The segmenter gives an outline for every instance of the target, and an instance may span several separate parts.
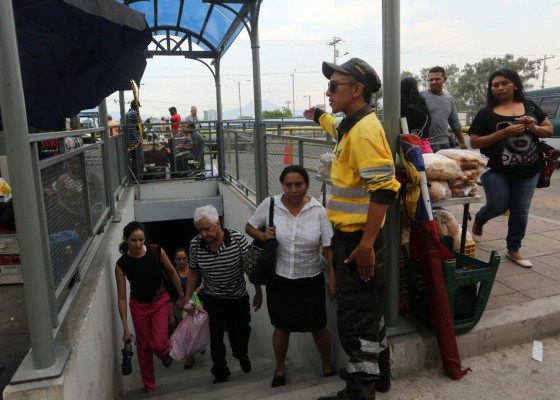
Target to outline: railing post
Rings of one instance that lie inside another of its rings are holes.
[[[258,20],[260,2],[252,2],[248,5],[251,9],[250,15],[251,23],[251,29],[249,33],[251,44],[253,72],[254,106],[255,116],[254,126],[255,154],[256,202],[259,205],[268,195],[267,158],[265,135],[266,131],[266,126],[262,123],[262,106],[261,79],[259,31]]]
[[[400,241],[400,205],[398,201],[394,201],[390,206],[387,214],[385,223],[389,254],[389,264],[387,280],[387,298],[385,310],[385,322],[388,327],[397,327],[399,318],[399,263]],[[383,0],[382,7],[383,20],[382,24],[383,38],[383,84],[385,88],[400,88],[400,0]],[[383,90],[384,117],[383,124],[387,139],[393,155],[397,152],[398,145],[400,108],[400,90]]]
[[[45,217],[38,211],[44,209],[42,191],[38,191],[40,179],[34,166],[38,164],[37,153],[32,155],[28,128],[17,43],[12,1],[0,1],[0,107],[2,111],[8,162],[11,179],[23,278],[25,301],[32,348],[11,381],[28,381],[61,375],[70,350],[56,344],[53,337],[52,302],[44,299],[50,299],[54,292],[52,276],[47,273],[50,265],[48,236]]]
[[[104,99],[99,106],[99,111],[100,125],[105,127],[104,131],[101,133],[102,145],[103,169],[103,174],[105,182],[106,202],[107,200],[110,210],[111,216],[115,216],[115,205],[114,192],[117,188],[113,188],[111,173],[115,173],[119,175],[119,168],[115,171],[111,172],[110,145],[114,143],[116,146],[116,140],[110,140],[110,131],[108,127],[108,122],[107,118],[108,114],[107,109],[106,99]]]

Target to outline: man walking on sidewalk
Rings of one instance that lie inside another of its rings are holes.
[[[447,81],[447,77],[444,68],[437,66],[430,69],[428,77],[429,86],[429,90],[426,90],[421,93],[425,99],[431,116],[430,135],[430,145],[434,153],[442,149],[448,149],[452,147],[450,143],[451,137],[448,132],[448,125],[451,126],[452,130],[462,150],[467,148],[464,140],[458,115],[453,98],[443,90],[444,86]]]

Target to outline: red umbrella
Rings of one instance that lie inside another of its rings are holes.
[[[404,209],[411,221],[410,242],[410,260],[418,260],[421,265],[422,274],[426,290],[427,301],[436,335],[443,366],[446,375],[455,380],[461,378],[468,370],[461,367],[461,363],[456,341],[453,322],[450,310],[441,259],[454,259],[452,253],[441,243],[432,214],[429,196],[422,186],[427,185],[425,174],[425,167],[420,147],[420,138],[414,135],[400,135],[400,156],[406,172],[406,182],[403,199]]]

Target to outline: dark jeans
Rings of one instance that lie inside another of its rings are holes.
[[[502,215],[505,211],[509,210],[508,225],[508,231],[506,239],[507,247],[507,251],[516,252],[521,248],[521,242],[525,235],[527,225],[530,206],[539,176],[539,173],[531,177],[522,179],[513,177],[489,170],[480,177],[485,191],[486,199],[486,203],[478,212],[475,217],[475,221],[478,225],[482,226],[492,218]]]
[[[348,233],[337,230],[332,240],[333,256],[333,261],[336,277],[338,331],[341,345],[349,358],[347,366],[340,371],[340,375],[346,382],[346,396],[352,400],[370,400],[375,398],[375,383],[380,377],[379,361],[381,353],[387,349],[387,343],[383,318],[383,312],[385,296],[385,277],[387,265],[387,248],[381,230],[374,245],[375,259],[375,268],[374,277],[368,282],[362,281],[358,276],[356,263],[347,264],[343,262],[358,245],[362,235],[362,231]]]
[[[450,149],[451,147],[450,143],[448,142],[446,143],[438,143],[436,144],[430,143],[430,146],[433,152],[435,153],[440,150],[445,149]]]
[[[211,356],[213,364],[212,373],[215,377],[222,377],[228,375],[228,370],[226,358],[226,348],[223,341],[224,335],[224,331],[227,329],[228,336],[233,355],[236,359],[248,354],[248,344],[251,329],[249,323],[251,318],[250,311],[249,296],[247,295],[238,299],[228,299],[218,298],[201,291],[199,295],[205,309],[208,313],[209,317],[210,339]]]

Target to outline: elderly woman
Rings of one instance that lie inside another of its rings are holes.
[[[271,284],[266,286],[268,310],[274,330],[272,341],[276,360],[276,368],[271,387],[285,386],[286,382],[285,360],[291,332],[311,332],[321,357],[324,376],[335,375],[330,360],[331,337],[326,325],[325,284],[320,259],[320,252],[322,248],[330,266],[329,292],[334,296],[334,276],[332,269],[330,243],[333,233],[331,225],[326,216],[326,210],[316,199],[306,194],[309,184],[309,176],[303,167],[296,165],[290,165],[283,170],[280,177],[284,193],[274,197],[274,226],[270,226],[263,230],[268,219],[270,199],[266,199],[257,209],[246,225],[246,233],[257,240],[267,240],[275,237],[279,243],[277,251],[276,273]]]
[[[491,219],[509,210],[507,242],[507,257],[520,266],[526,268],[531,268],[533,263],[520,253],[521,243],[526,231],[529,209],[542,165],[538,150],[539,139],[550,137],[553,131],[552,126],[545,114],[537,105],[525,98],[523,85],[517,72],[509,69],[501,69],[492,73],[488,81],[486,106],[477,113],[468,131],[472,148],[481,148],[481,153],[490,158],[487,165],[490,169],[480,177],[485,191],[486,203],[476,214],[472,229],[474,240],[481,241],[484,225]]]

